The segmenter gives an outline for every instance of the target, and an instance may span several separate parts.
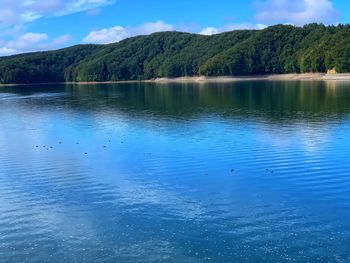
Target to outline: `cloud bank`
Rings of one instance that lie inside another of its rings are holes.
[[[4,29],[5,28],[17,27],[27,23],[43,17],[56,16],[61,16],[98,8],[99,7],[106,6],[115,3],[115,0],[0,0],[0,28]]]
[[[116,42],[120,41],[127,38],[139,35],[146,35],[151,34],[156,32],[169,31],[173,31],[177,28],[175,26],[168,24],[162,21],[158,21],[156,22],[151,22],[145,23],[139,26],[132,27],[128,27],[116,26],[93,31],[88,34],[83,40],[84,43],[105,44]]]
[[[267,26],[263,24],[242,23],[240,23],[242,24],[236,23],[238,24],[228,24],[222,27],[217,28],[215,27],[209,27],[202,29],[199,33],[199,34],[206,35],[211,35],[229,31],[236,30],[242,30],[249,29],[258,30],[266,28]]]
[[[255,20],[263,24],[269,24],[269,25],[278,23],[299,25],[303,25],[309,23],[320,23],[331,24],[338,23],[339,18],[340,14],[333,5],[332,1],[328,0],[268,0],[264,1],[256,1],[254,5],[255,13]]]
[[[19,36],[13,40],[7,41],[0,41],[0,56],[5,56],[10,55],[27,52],[49,50],[59,48],[71,41],[72,37],[71,35],[63,35],[55,39],[51,40],[47,34],[43,33],[34,33],[30,32]]]
[[[158,21],[156,22],[148,22],[138,26],[130,27],[116,26],[92,31],[83,39],[83,43],[96,44],[107,44],[111,43],[118,42],[127,38],[140,35],[148,35],[156,32],[173,31],[182,31],[194,33],[198,33],[204,35],[211,35],[233,30],[242,29],[262,29],[267,26],[260,24],[252,24],[248,23],[244,24],[229,24],[219,28],[214,27],[210,27],[204,28],[198,31],[194,31],[190,29],[183,26],[179,26],[168,24],[163,21]]]
[[[63,47],[73,39],[69,34],[62,35],[56,39],[50,39],[47,33],[39,33],[25,32],[25,25],[38,19],[45,17],[65,16],[70,14],[87,11],[87,15],[92,16],[98,15],[99,11],[99,8],[109,5],[114,4],[116,0],[0,0],[0,56],[9,55],[25,52],[52,49]],[[8,38],[9,36],[11,40],[5,41],[4,39]]]

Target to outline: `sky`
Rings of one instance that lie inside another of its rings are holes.
[[[180,31],[210,35],[226,31],[238,29],[261,29],[274,24],[291,24],[299,26],[314,22],[327,24],[350,23],[350,0],[246,0],[242,1],[234,0],[87,0],[0,0],[0,56],[3,56],[32,51],[57,49],[77,44],[104,44],[117,42],[129,37],[163,31]]]

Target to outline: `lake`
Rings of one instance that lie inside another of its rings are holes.
[[[163,84],[49,85],[0,87],[0,262],[255,262],[350,262],[350,82],[278,82],[249,81],[223,84]]]

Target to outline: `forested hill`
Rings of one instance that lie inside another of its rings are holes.
[[[298,27],[283,25],[277,25],[261,30],[240,30],[209,36],[176,32],[165,32],[144,36],[133,37],[117,43],[105,45],[80,45],[55,51],[31,53],[0,58],[0,83],[31,83],[77,81],[98,81],[141,80],[162,77],[173,77],[203,75],[209,76],[284,73],[325,72],[329,69],[334,69],[338,72],[350,72],[350,25],[329,26],[310,24],[303,27]]]

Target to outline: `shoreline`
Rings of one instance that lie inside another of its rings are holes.
[[[168,78],[160,78],[152,80],[147,80],[143,82],[164,83],[223,83],[247,81],[350,81],[350,73],[333,74],[319,73],[304,73],[302,74],[281,74],[259,75],[237,76],[230,76],[210,77],[200,76],[190,77]]]
[[[321,73],[304,73],[302,74],[281,74],[259,75],[237,76],[225,76],[213,77],[197,76],[189,77],[167,78],[161,78],[146,80],[113,81],[101,82],[60,82],[42,83],[4,84],[0,84],[0,87],[9,86],[16,86],[39,85],[60,85],[64,84],[73,85],[85,85],[108,84],[131,83],[157,83],[161,84],[174,83],[204,83],[202,84],[211,83],[226,83],[246,81],[350,81],[350,73],[331,74]]]

